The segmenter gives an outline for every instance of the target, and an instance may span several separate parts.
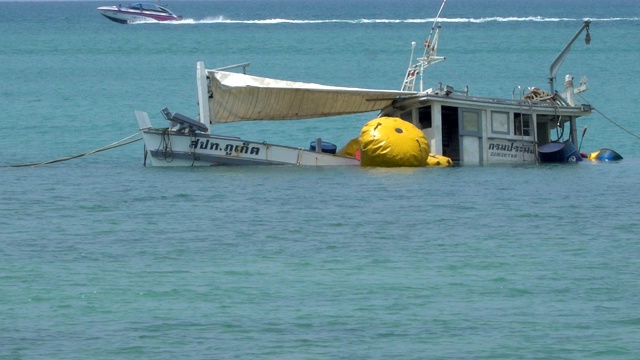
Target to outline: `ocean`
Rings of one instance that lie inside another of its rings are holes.
[[[578,124],[588,127],[581,151],[612,148],[625,158],[617,163],[584,162],[572,165],[456,166],[447,168],[273,167],[159,168],[144,166],[142,142],[42,166],[12,167],[71,157],[101,148],[138,132],[133,110],[148,111],[154,124],[163,127],[162,107],[196,118],[196,61],[204,61],[208,69],[251,61],[248,72],[253,75],[350,87],[400,89],[413,42],[424,43],[442,1],[430,0],[239,0],[235,1],[171,1],[165,5],[185,18],[182,22],[121,25],[105,19],[95,9],[107,2],[0,2],[0,104],[2,109],[0,227],[0,359],[637,359],[640,355],[640,160],[638,115],[630,113],[640,94],[636,82],[640,75],[640,2],[633,0],[491,0],[448,0],[443,10],[439,53],[448,59],[427,70],[425,86],[451,85],[478,95],[511,97],[516,86],[548,88],[549,66],[585,19],[591,19],[591,45],[576,41],[557,75],[588,76],[590,89],[580,96],[597,110]],[[340,146],[355,136],[374,113],[317,121],[254,122],[216,125],[216,133],[303,147],[318,136]]]

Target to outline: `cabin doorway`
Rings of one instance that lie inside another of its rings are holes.
[[[460,148],[459,125],[459,111],[457,107],[443,106],[441,107],[442,114],[442,132],[441,136],[442,142],[442,155],[449,157],[453,161],[460,161]]]

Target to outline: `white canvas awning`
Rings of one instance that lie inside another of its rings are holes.
[[[290,120],[326,117],[367,112],[380,110],[389,105],[395,98],[415,95],[415,92],[392,91],[329,86],[317,84],[279,80],[221,71],[207,70],[207,74],[210,79],[210,88],[214,97],[209,99],[210,116],[213,122],[223,123],[227,122],[251,120]]]

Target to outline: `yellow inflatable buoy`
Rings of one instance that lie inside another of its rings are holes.
[[[412,124],[399,118],[393,117],[381,117],[370,121],[363,127],[359,138],[360,146],[361,166],[368,166],[391,167],[421,167],[426,166],[430,151],[429,143],[425,135],[416,127]]]
[[[434,154],[429,154],[429,156],[426,163],[427,166],[451,166],[453,165],[453,161],[448,157],[442,155]]]
[[[355,138],[351,140],[345,145],[345,146],[338,150],[336,154],[338,155],[355,158],[360,148],[360,142],[359,138]]]

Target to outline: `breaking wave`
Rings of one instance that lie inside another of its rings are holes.
[[[243,20],[238,20],[228,19],[222,16],[216,17],[208,17],[200,20],[194,19],[186,19],[176,22],[171,22],[171,24],[206,24],[213,23],[236,24],[310,24],[337,23],[366,24],[371,23],[433,23],[435,18],[415,19],[335,19],[313,20],[284,19],[280,18],[269,19]],[[473,18],[440,18],[438,21],[442,23],[479,23],[502,22],[550,22],[573,21],[582,21],[586,20],[597,21],[640,21],[640,17],[634,17],[624,18],[620,17],[614,18],[594,18],[590,19],[586,18],[560,18],[533,16],[527,17],[495,17]]]

